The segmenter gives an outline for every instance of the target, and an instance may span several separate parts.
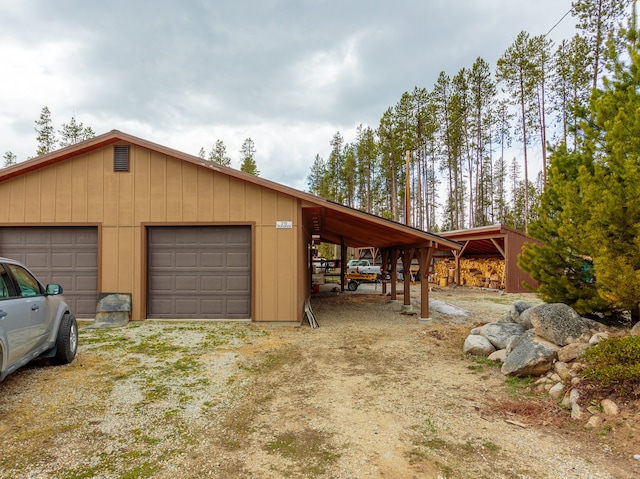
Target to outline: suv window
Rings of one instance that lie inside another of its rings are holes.
[[[17,296],[14,285],[9,276],[9,274],[4,267],[5,266],[0,265],[0,299],[4,298],[15,297]]]
[[[6,264],[18,285],[20,292],[20,296],[34,296],[42,294],[40,286],[37,280],[25,269],[20,266],[11,264]]]

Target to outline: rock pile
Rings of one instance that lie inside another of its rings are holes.
[[[509,311],[499,322],[491,323],[473,329],[464,342],[463,353],[473,355],[486,356],[491,360],[502,362],[502,374],[520,377],[531,376],[541,376],[535,383],[539,391],[546,391],[552,397],[562,402],[564,406],[571,409],[572,418],[586,420],[588,416],[579,404],[579,385],[580,379],[578,373],[582,366],[576,359],[580,358],[588,348],[608,337],[606,327],[598,322],[582,317],[568,305],[560,303],[533,306],[525,301],[515,301]],[[601,409],[607,414],[617,414],[615,404],[611,405],[609,400],[604,400]],[[595,415],[589,418],[589,422],[597,423],[599,417]],[[595,428],[598,424],[589,424]]]

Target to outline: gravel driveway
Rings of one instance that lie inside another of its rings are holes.
[[[467,310],[467,317],[433,311],[434,324],[418,325],[415,317],[399,314],[400,306],[373,289],[359,288],[358,294],[325,292],[312,299],[320,329],[239,323],[137,321],[124,328],[81,331],[79,355],[72,365],[57,367],[34,363],[0,383],[1,478],[238,478],[418,478],[628,478],[640,473],[635,462],[597,435],[582,435],[582,429],[561,418],[563,413],[539,399],[524,398],[543,405],[550,418],[522,417],[498,407],[522,398],[507,386],[499,369],[461,357],[461,344],[472,325],[498,318],[517,296],[493,294],[471,295],[445,291],[432,293],[433,299],[453,308],[444,311]]]

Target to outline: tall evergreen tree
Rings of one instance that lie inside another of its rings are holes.
[[[590,121],[583,122],[585,140],[578,151],[569,152],[564,146],[557,149],[552,156],[553,187],[543,193],[540,204],[539,217],[532,225],[530,235],[545,242],[543,246],[529,245],[523,252],[519,264],[541,283],[539,290],[545,300],[566,302],[583,314],[594,311],[613,310],[631,310],[635,318],[639,318],[640,277],[640,155],[640,43],[633,21],[627,36],[628,45],[627,62],[612,48],[610,52],[612,79],[604,79],[604,89],[595,93],[591,106]]]
[[[328,197],[327,167],[323,159],[317,154],[311,168],[311,170],[307,178],[308,190],[312,194],[326,198]]]
[[[69,146],[94,137],[95,133],[91,127],[85,127],[82,122],[77,122],[74,114],[69,123],[63,123],[61,130],[59,130],[60,136],[61,134],[60,146],[63,147]]]
[[[259,171],[256,164],[255,157],[256,149],[253,141],[250,137],[245,139],[241,147],[240,151],[240,155],[241,165],[240,170],[246,173],[253,174],[251,175],[259,176]]]
[[[37,134],[37,138],[38,145],[36,151],[36,155],[42,155],[53,151],[56,143],[55,131],[52,122],[51,113],[47,106],[44,106],[41,111],[40,118],[35,121],[35,130]]]
[[[215,143],[210,152],[208,158],[209,161],[215,162],[225,166],[231,166],[231,158],[227,155],[225,143],[222,140],[218,139]],[[252,158],[255,152],[255,148],[252,152],[246,152],[251,154]]]
[[[521,31],[514,42],[497,62],[496,78],[505,84],[504,90],[518,106],[519,114],[520,132],[519,139],[522,143],[523,151],[524,183],[526,186],[529,182],[528,162],[528,147],[532,140],[532,134],[536,124],[537,110],[538,105],[536,88],[540,81],[540,67],[535,63],[536,53],[536,45],[527,32]],[[528,222],[528,208],[529,200],[527,187],[524,191],[525,217],[525,228]]]
[[[602,68],[604,54],[607,40],[610,35],[614,34],[620,20],[623,18],[625,9],[630,4],[632,0],[574,0],[572,4],[573,15],[578,18],[578,23],[577,27],[582,30],[584,36],[588,42],[590,51],[593,53],[593,62],[591,66],[592,89],[596,89]]]

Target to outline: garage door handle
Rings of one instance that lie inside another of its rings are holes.
[[[1,310],[0,311],[0,319],[1,319],[7,316],[8,314],[8,313]]]
[[[37,311],[39,308],[39,306],[35,304],[31,306],[32,311]]]

